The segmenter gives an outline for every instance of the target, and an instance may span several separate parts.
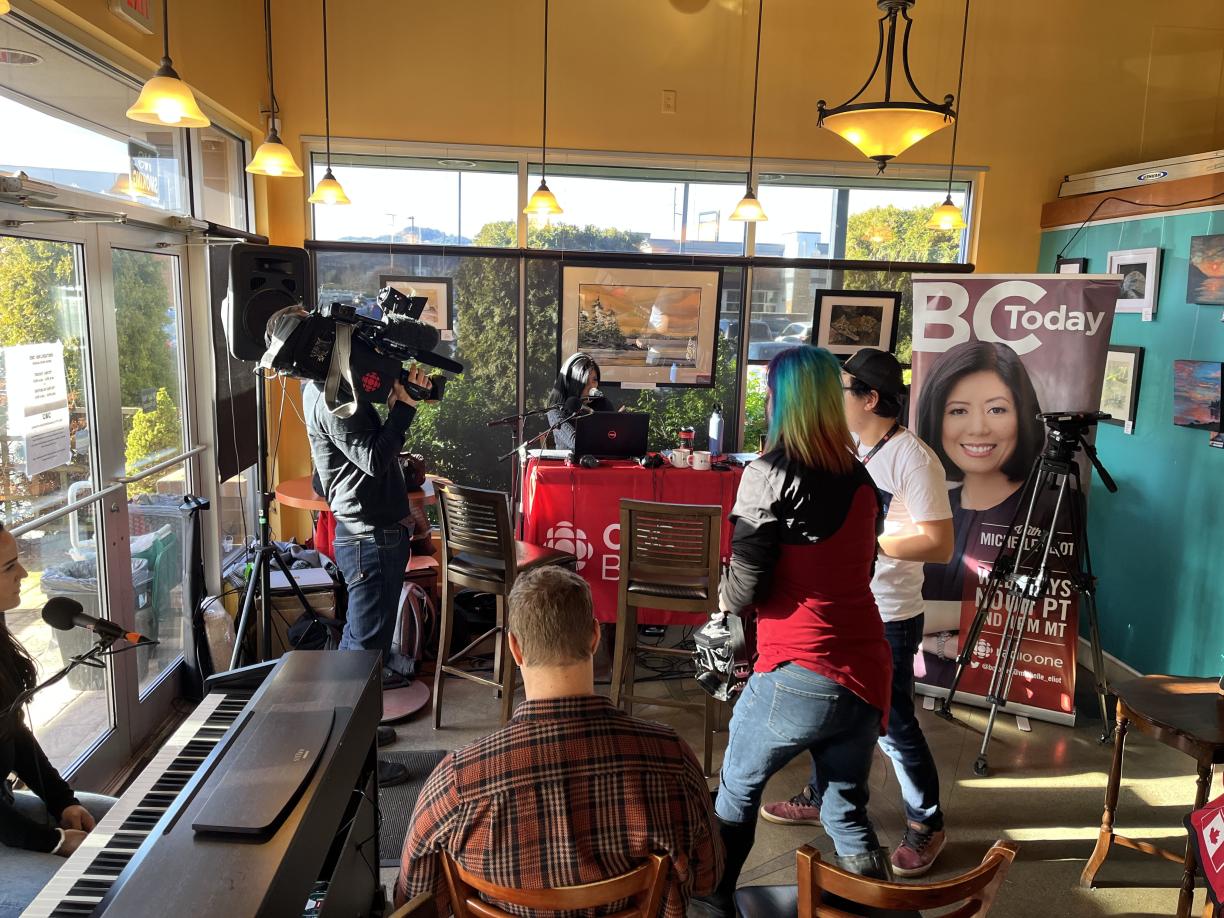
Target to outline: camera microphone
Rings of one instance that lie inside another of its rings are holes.
[[[76,627],[81,627],[91,631],[103,638],[114,640],[124,639],[133,644],[151,643],[146,637],[134,632],[129,632],[116,623],[86,614],[80,603],[67,597],[55,596],[48,601],[42,611],[42,618],[49,625],[58,630],[69,631]]]

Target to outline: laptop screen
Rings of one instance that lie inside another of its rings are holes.
[[[592,455],[601,458],[630,458],[642,456],[647,453],[649,414],[636,412],[596,412],[578,418],[575,422],[575,456]]]

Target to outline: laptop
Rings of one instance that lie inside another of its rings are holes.
[[[576,419],[574,456],[592,455],[598,458],[634,458],[647,454],[648,431],[650,414],[637,412],[595,412]]]

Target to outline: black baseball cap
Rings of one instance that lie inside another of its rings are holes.
[[[899,362],[892,354],[874,348],[862,348],[847,359],[843,366],[844,372],[881,393],[896,396],[903,396],[906,392],[906,387],[903,381],[902,368]]]

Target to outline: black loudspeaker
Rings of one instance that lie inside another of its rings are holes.
[[[222,317],[230,353],[238,360],[257,361],[266,350],[264,337],[268,321],[273,314],[286,307],[301,303],[308,309],[312,306],[309,295],[310,269],[308,255],[303,248],[240,243],[232,247],[231,254],[228,297]]]

